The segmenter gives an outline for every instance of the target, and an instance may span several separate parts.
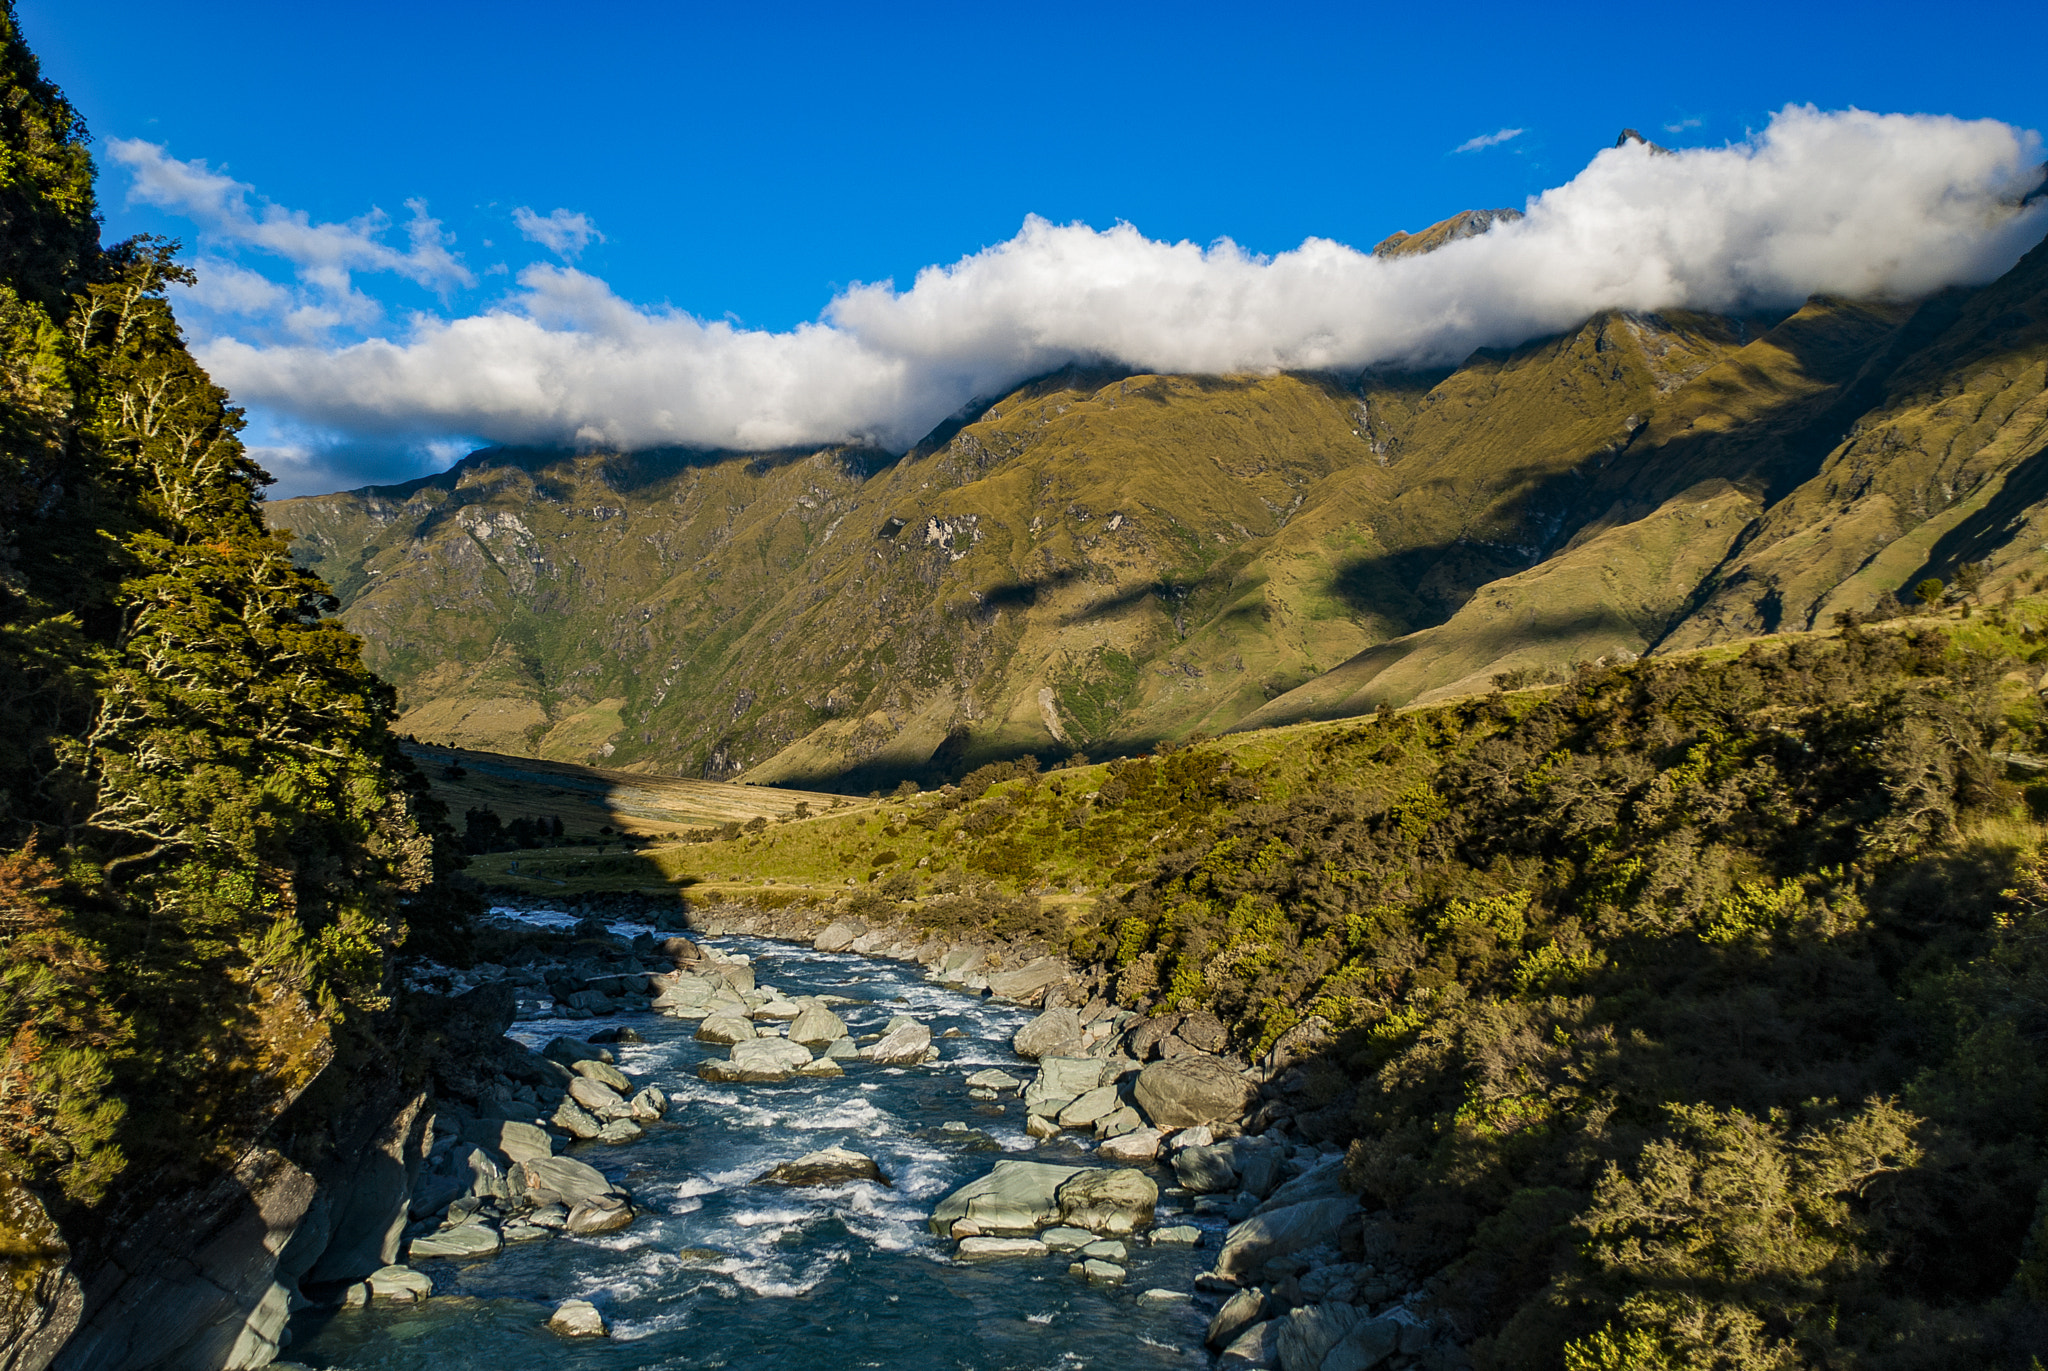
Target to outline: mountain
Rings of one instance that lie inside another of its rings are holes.
[[[1425,374],[1168,376],[1068,369],[959,416],[902,457],[848,446],[766,453],[479,451],[439,477],[270,505],[400,698],[403,728],[429,741],[640,771],[862,790],[1010,756],[1141,751],[1162,738],[1345,714],[1487,688],[1493,678],[1816,626],[1981,562],[1994,591],[2037,565],[2048,261],[2039,247],[1997,283],[1913,302],[1813,298],[1795,311],[1742,317],[1601,312],[1571,331]],[[1477,211],[1381,246],[1420,251],[1491,227],[1503,214]]]

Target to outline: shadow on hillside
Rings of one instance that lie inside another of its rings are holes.
[[[1941,537],[1930,550],[1925,562],[1895,589],[1903,598],[1906,589],[1931,576],[1952,582],[1958,564],[1985,561],[2024,529],[2029,509],[2048,500],[2048,444],[2013,465],[1999,491],[1984,506]]]
[[[1177,605],[1228,586],[1235,578],[1237,567],[1218,567],[1199,577],[1179,579],[1155,579],[1139,583],[1092,601],[1062,617],[1061,626],[1068,627],[1115,614],[1151,599],[1159,601],[1163,605]]]

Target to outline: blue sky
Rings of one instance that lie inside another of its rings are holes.
[[[403,258],[419,201],[455,271],[357,262],[349,276],[353,314],[326,325],[328,345],[403,334],[416,312],[452,319],[490,310],[533,264],[573,267],[633,306],[774,331],[815,319],[850,282],[890,280],[907,289],[918,270],[1012,240],[1029,214],[1106,229],[1124,221],[1155,242],[1233,240],[1251,254],[1280,254],[1317,235],[1360,247],[1467,207],[1510,205],[1569,181],[1627,124],[1671,145],[1714,146],[1754,134],[1787,104],[1998,119],[2024,130],[2048,126],[2048,85],[2020,54],[2048,51],[2048,6],[1804,6],[1698,10],[1465,6],[1327,6],[1265,12],[1242,6],[733,6],[185,3],[170,24],[159,2],[18,0],[25,34],[100,138],[107,234],[159,231],[310,298],[305,266],[205,227],[185,206],[129,202],[130,171],[106,154],[109,139],[137,139],[252,188],[246,199],[381,236]],[[356,422],[345,407],[300,414],[258,386],[253,437],[300,454],[290,485],[409,474],[478,435],[431,415]],[[598,236],[546,246],[520,231],[516,210],[581,215]],[[277,319],[194,317],[194,333],[276,341]],[[391,224],[361,226],[375,207]]]

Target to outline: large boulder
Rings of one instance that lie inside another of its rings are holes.
[[[1079,1056],[1083,1027],[1079,1013],[1071,1007],[1047,1010],[1018,1030],[1013,1039],[1013,1050],[1020,1056],[1034,1060],[1050,1056]]]
[[[1219,1018],[1209,1011],[1204,1010],[1186,1014],[1172,1034],[1200,1051],[1213,1054],[1222,1052],[1229,1046],[1228,1032]]]
[[[1185,1147],[1174,1153],[1171,1164],[1177,1179],[1188,1190],[1199,1193],[1209,1193],[1231,1191],[1237,1188],[1238,1177],[1233,1161],[1233,1148],[1226,1144],[1221,1145]]]
[[[1105,1085],[1085,1092],[1058,1112],[1057,1121],[1064,1129],[1090,1128],[1099,1120],[1123,1107],[1116,1085]]]
[[[1070,967],[1056,958],[1042,958],[1022,967],[994,973],[988,976],[988,989],[997,997],[1029,1004],[1042,1000],[1048,988],[1070,975]]]
[[[1309,1200],[1255,1215],[1230,1229],[1216,1262],[1216,1271],[1226,1278],[1258,1278],[1269,1261],[1337,1239],[1345,1224],[1359,1213],[1355,1199],[1344,1197]]]
[[[735,1044],[728,1060],[709,1059],[700,1064],[698,1075],[707,1081],[753,1083],[784,1081],[811,1061],[813,1055],[803,1046],[778,1038],[752,1040]]]
[[[1221,1121],[1241,1119],[1256,1097],[1256,1088],[1234,1068],[1216,1057],[1191,1055],[1150,1063],[1139,1073],[1134,1090],[1136,1101],[1153,1125],[1163,1128],[1179,1128]]]
[[[1162,1135],[1158,1130],[1146,1128],[1107,1139],[1097,1148],[1097,1154],[1102,1160],[1127,1164],[1145,1165],[1157,1159]]]
[[[850,949],[857,938],[867,931],[866,926],[858,920],[835,920],[819,933],[813,941],[813,945],[816,950],[833,953],[844,952]]]
[[[458,1260],[473,1260],[496,1255],[504,1248],[498,1231],[483,1223],[467,1223],[410,1239],[406,1253],[408,1262],[434,1258]]]
[[[544,1129],[534,1124],[516,1121],[469,1119],[462,1123],[462,1138],[500,1153],[510,1162],[521,1162],[553,1154],[553,1140]]]
[[[1347,1303],[1334,1302],[1299,1307],[1278,1323],[1277,1348],[1282,1371],[1321,1371],[1325,1359],[1339,1342],[1359,1324],[1367,1320],[1367,1312]]]
[[[932,1051],[932,1038],[928,1026],[913,1021],[894,1028],[879,1041],[860,1050],[859,1058],[878,1064],[913,1064],[927,1060]]]
[[[1055,1195],[1061,1223],[1099,1233],[1126,1234],[1153,1226],[1159,1191],[1155,1182],[1143,1172],[1132,1168],[1097,1168],[1081,1171],[1060,1184]]]
[[[1357,1322],[1326,1352],[1319,1371],[1374,1371],[1403,1347],[1404,1330],[1410,1327],[1390,1318],[1366,1318]]]
[[[623,1098],[609,1086],[596,1080],[580,1076],[570,1083],[569,1096],[579,1105],[601,1120],[608,1120],[631,1112]]]
[[[572,1069],[577,1061],[595,1060],[607,1063],[614,1061],[614,1056],[609,1050],[585,1041],[564,1036],[557,1036],[542,1048],[542,1056]]]
[[[629,1078],[610,1063],[587,1059],[574,1063],[571,1068],[579,1076],[602,1084],[623,1095],[629,1094],[633,1087]]]
[[[824,1150],[807,1154],[793,1161],[781,1163],[754,1179],[753,1184],[799,1187],[834,1185],[855,1181],[874,1181],[886,1187],[891,1184],[872,1157],[836,1145]]]
[[[1049,1057],[1041,1059],[1037,1076],[1024,1092],[1024,1102],[1029,1113],[1049,1117],[1056,1115],[1069,1104],[1101,1084],[1103,1064],[1099,1059],[1080,1057]]]
[[[1263,1293],[1255,1289],[1240,1289],[1227,1300],[1211,1319],[1205,1334],[1205,1344],[1213,1350],[1220,1350],[1234,1341],[1242,1330],[1261,1318],[1268,1301]]]
[[[696,1041],[714,1045],[732,1045],[754,1039],[758,1034],[748,1018],[737,1015],[719,1015],[705,1018],[694,1036]]]
[[[957,1221],[966,1220],[981,1234],[1030,1234],[1057,1221],[1060,1213],[1057,1191],[1062,1184],[1082,1172],[1082,1168],[1004,1159],[996,1163],[989,1174],[949,1194],[935,1208],[929,1221],[932,1233],[947,1236]]]
[[[553,1156],[520,1163],[514,1167],[512,1175],[515,1190],[536,1207],[556,1203],[571,1207],[597,1196],[613,1193],[612,1184],[601,1172],[585,1163],[566,1156]]]
[[[556,1307],[546,1325],[549,1330],[565,1337],[604,1337],[608,1335],[608,1328],[600,1312],[589,1301],[569,1298]]]
[[[803,1006],[800,1012],[790,1024],[787,1033],[788,1039],[814,1049],[828,1045],[840,1038],[848,1036],[848,1027],[838,1015],[821,1003],[811,1000]]]

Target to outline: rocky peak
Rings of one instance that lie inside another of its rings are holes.
[[[1415,234],[1398,231],[1381,241],[1372,251],[1376,257],[1389,258],[1427,253],[1454,241],[1477,236],[1487,231],[1497,223],[1511,222],[1522,217],[1521,211],[1507,208],[1464,211]]]

